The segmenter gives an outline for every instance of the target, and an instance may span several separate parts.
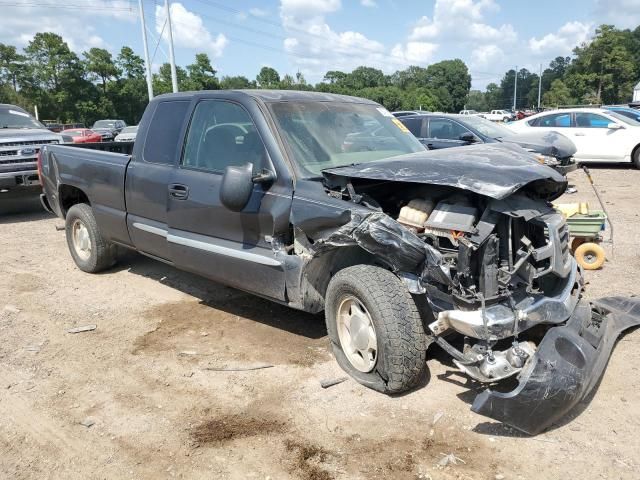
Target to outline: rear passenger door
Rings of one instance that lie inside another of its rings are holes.
[[[168,198],[167,188],[172,172],[176,167],[180,149],[182,129],[189,107],[189,100],[157,102],[149,120],[142,123],[146,130],[139,130],[138,141],[145,147],[140,151],[136,150],[128,167],[125,183],[125,195],[127,211],[127,225],[132,243],[141,252],[163,260],[169,260],[167,241],[168,222],[167,218]]]
[[[241,104],[225,100],[206,99],[200,101],[195,107],[187,133],[179,167],[173,173],[168,186],[169,200],[168,216],[169,224],[168,242],[170,257],[176,266],[231,286],[280,300],[285,300],[284,264],[274,253],[270,240],[279,234],[275,216],[286,217],[287,227],[292,196],[292,186],[284,187],[276,181],[272,186],[254,185],[251,199],[242,212],[234,212],[223,206],[220,200],[220,188],[225,168],[230,165],[240,166],[250,162],[256,174],[264,168],[275,171],[261,135],[247,110]]]

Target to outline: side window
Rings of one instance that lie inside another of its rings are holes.
[[[612,122],[605,117],[596,114],[584,112],[579,112],[575,114],[576,127],[581,128],[607,128],[607,125]]]
[[[432,118],[429,123],[430,123],[429,128],[430,131],[429,138],[452,140],[459,140],[459,136],[470,131],[466,129],[459,124],[451,120],[442,118]]]
[[[224,171],[226,167],[231,165],[240,166],[249,162],[253,164],[255,172],[263,166],[266,153],[265,148],[249,115],[241,106],[230,102],[218,100],[204,100],[197,104],[191,122],[188,133],[182,161],[182,166],[220,172]]]
[[[557,113],[540,117],[537,119],[535,124],[530,123],[531,126],[542,127],[566,128],[571,126],[571,117],[570,113]]]
[[[179,142],[180,131],[189,105],[189,101],[167,101],[158,104],[150,122],[144,145],[143,156],[144,161],[152,163],[172,164],[180,147]]]
[[[417,137],[421,137],[422,118],[403,117],[401,120],[404,125],[408,128],[413,135]]]

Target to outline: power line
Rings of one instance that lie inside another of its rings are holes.
[[[100,6],[102,5],[88,3],[82,4],[63,4],[65,5],[46,3],[9,3],[1,2],[0,6],[15,7],[35,7],[42,8],[65,9],[91,8],[93,10],[123,12],[127,12],[136,13],[130,8],[114,7]]]

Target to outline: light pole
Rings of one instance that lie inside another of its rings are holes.
[[[142,0],[139,0],[139,9],[141,22],[143,43],[144,53],[145,57],[146,75],[148,91],[149,100],[151,101],[153,97],[153,88],[152,83],[151,68],[149,55],[146,32],[146,27],[143,4]]]
[[[516,109],[517,81],[518,69],[517,64],[515,68],[514,83],[514,87],[513,106],[513,110],[515,113]]]
[[[172,31],[172,25],[170,11],[169,1],[165,0],[165,5],[168,27],[169,47],[170,61],[172,84],[172,89],[174,93],[178,93],[178,86],[176,68],[175,59],[173,38]]]

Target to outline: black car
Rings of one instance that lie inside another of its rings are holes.
[[[97,120],[90,129],[99,134],[102,136],[102,141],[111,141],[128,125],[122,120]]]
[[[431,150],[463,146],[480,143],[505,143],[516,144],[538,155],[538,160],[565,174],[576,169],[576,164],[572,157],[576,151],[576,147],[570,139],[557,132],[545,132],[517,133],[504,126],[477,116],[471,115],[441,114],[421,114],[398,118],[424,146]]]

